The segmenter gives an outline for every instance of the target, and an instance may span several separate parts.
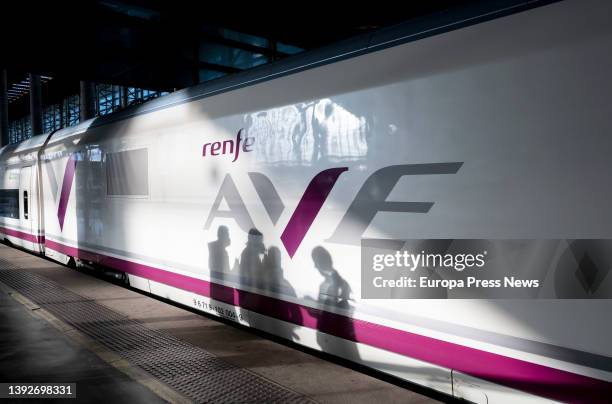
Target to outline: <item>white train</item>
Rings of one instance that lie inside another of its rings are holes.
[[[0,153],[0,233],[13,244],[66,264],[71,259],[105,266],[128,275],[131,286],[266,331],[416,383],[475,402],[555,401],[600,402],[612,398],[612,300],[601,299],[361,299],[360,240],[364,238],[401,239],[604,239],[612,237],[612,78],[612,2],[565,0],[425,38],[264,80],[237,84],[230,80],[181,91],[129,110],[4,147]],[[601,276],[609,289],[612,275]]]

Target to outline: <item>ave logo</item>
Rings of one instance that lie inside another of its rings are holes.
[[[404,176],[446,174],[455,174],[462,167],[463,162],[448,162],[444,163],[411,164],[387,166],[372,173],[365,181],[331,236],[327,241],[344,244],[358,244],[362,236],[378,212],[419,213],[428,213],[435,202],[387,201],[388,196],[400,179]],[[284,229],[280,238],[290,257],[294,256],[300,245],[336,183],[344,173],[348,171],[348,167],[338,167],[324,170],[315,175],[307,186]],[[206,220],[204,228],[208,230],[215,218],[231,218],[246,232],[256,227],[232,177],[228,172],[222,183]],[[273,225],[277,224],[285,206],[270,178],[260,172],[249,172],[248,176]],[[219,206],[224,199],[229,209],[221,210]]]

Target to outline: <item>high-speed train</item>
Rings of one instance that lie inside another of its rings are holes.
[[[612,399],[612,302],[591,288],[571,298],[452,298],[376,299],[363,298],[361,240],[485,239],[489,240],[612,239],[612,3],[601,0],[568,0],[507,11],[502,16],[390,40],[372,38],[336,59],[321,53],[309,62],[309,53],[239,75],[184,90],[129,109],[2,148],[0,152],[0,234],[12,244],[61,262],[104,267],[126,275],[133,287],[401,378],[474,402],[598,402]],[[600,290],[610,290],[612,277],[604,267],[596,269]],[[512,265],[533,267],[526,256]]]

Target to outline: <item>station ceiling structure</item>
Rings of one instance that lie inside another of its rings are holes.
[[[138,102],[173,91],[277,61],[305,51],[322,47],[362,34],[399,24],[453,12],[460,16],[462,10],[484,4],[499,3],[498,8],[503,8],[505,3],[520,3],[515,0],[435,0],[366,5],[344,4],[343,8],[327,3],[230,3],[224,4],[178,0],[96,0],[44,2],[26,0],[4,5],[5,22],[0,25],[0,37],[4,38],[0,55],[0,71],[7,71],[8,121],[15,123],[19,118],[28,124],[29,104],[29,73],[41,77],[43,107],[56,105],[56,112],[46,114],[43,120],[50,121],[43,127],[52,129],[73,124],[77,104],[80,81],[96,83],[100,104],[96,106],[98,115],[117,110],[119,89],[125,89],[125,100],[132,93],[131,102]]]
[[[467,2],[443,0],[408,2],[385,12],[362,8],[348,12],[330,11],[322,6],[287,3],[283,6],[247,5],[232,2],[222,6],[207,2],[152,0],[87,0],[75,2],[44,2],[22,1],[8,6],[7,18],[0,28],[0,35],[5,38],[0,66],[8,70],[9,88],[24,81],[26,73],[35,73],[50,77],[57,81],[85,80],[166,91],[193,85],[210,77],[238,72],[250,67],[248,58],[254,59],[251,64],[264,63],[286,57],[293,53],[318,47],[364,32],[449,8]],[[225,59],[218,54],[224,52],[242,54],[242,63]]]

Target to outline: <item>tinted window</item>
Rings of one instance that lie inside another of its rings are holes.
[[[19,219],[19,189],[0,189],[0,216],[3,217]]]
[[[148,156],[147,149],[138,149],[134,150],[106,154],[106,161],[107,194],[121,196],[148,196]]]

